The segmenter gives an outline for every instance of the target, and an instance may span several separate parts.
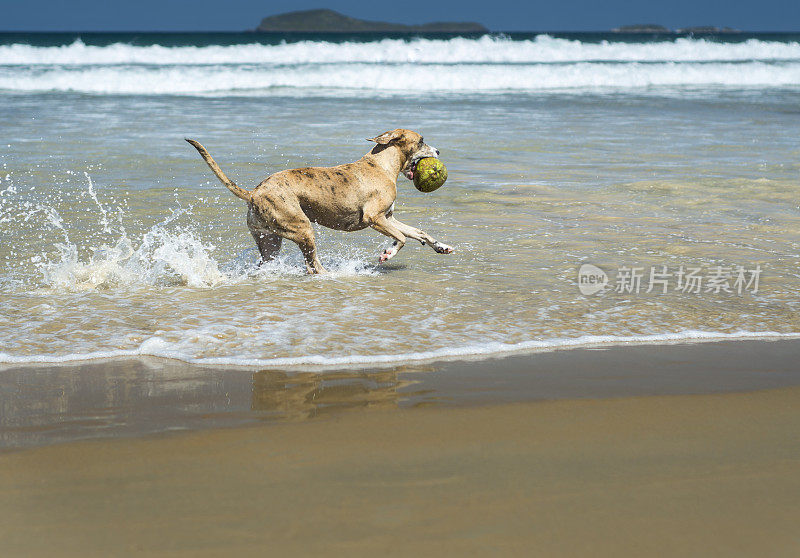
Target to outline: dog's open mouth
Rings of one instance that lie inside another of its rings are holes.
[[[414,159],[408,166],[404,171],[404,175],[410,180],[413,180],[415,173],[417,165],[420,159]]]

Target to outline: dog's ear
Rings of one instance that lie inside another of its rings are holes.
[[[402,135],[404,131],[397,129],[392,131],[388,131],[374,138],[367,138],[367,141],[372,141],[378,144],[382,145],[386,145],[395,140],[399,139]]]

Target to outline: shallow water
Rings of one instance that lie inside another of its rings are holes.
[[[800,206],[796,198],[800,179],[800,80],[793,77],[796,60],[771,63],[791,84],[742,88],[728,85],[623,87],[480,93],[466,87],[456,92],[409,91],[401,73],[384,66],[397,91],[269,90],[220,94],[89,94],[67,91],[2,93],[0,152],[0,360],[8,363],[147,354],[200,363],[267,366],[369,364],[458,355],[644,339],[800,334]],[[261,267],[245,222],[246,206],[218,183],[183,137],[199,139],[236,183],[250,188],[273,171],[299,166],[337,164],[357,159],[370,148],[364,139],[399,126],[418,130],[440,151],[451,178],[433,194],[420,194],[401,176],[396,216],[456,248],[450,256],[410,242],[388,265],[378,265],[377,256],[390,241],[373,231],[348,233],[317,229],[320,256],[331,276],[307,277],[297,247],[286,243],[278,260]],[[610,277],[606,292],[585,296],[578,290],[578,269],[586,262],[600,267]],[[624,266],[642,268],[641,292],[615,292],[618,271]],[[675,289],[679,268],[699,268],[704,281],[699,294]],[[650,269],[670,272],[668,292],[646,292]],[[732,274],[725,283],[732,292],[705,292],[717,266]],[[0,59],[3,72],[38,72],[33,62],[20,70]],[[145,66],[168,85],[171,74]],[[750,284],[734,284],[739,266]],[[217,78],[214,69],[204,68],[206,81]],[[96,82],[113,88],[114,76]]]

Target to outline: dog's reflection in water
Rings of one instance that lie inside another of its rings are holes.
[[[354,408],[394,408],[414,394],[407,388],[416,382],[408,379],[400,379],[401,372],[412,371],[404,367],[381,371],[320,373],[300,372],[292,374],[277,370],[262,370],[253,375],[251,410],[266,413],[265,418],[279,418],[299,420]]]

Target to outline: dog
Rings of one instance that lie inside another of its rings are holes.
[[[438,157],[439,150],[424,143],[421,134],[405,129],[396,129],[367,140],[376,144],[373,149],[357,161],[333,167],[307,167],[281,171],[271,175],[250,191],[238,186],[226,176],[205,148],[195,140],[186,139],[199,153],[219,180],[235,195],[248,203],[247,225],[258,247],[263,263],[272,260],[279,252],[284,238],[296,243],[302,252],[309,274],[326,273],[318,258],[312,223],[343,231],[357,231],[369,227],[395,240],[380,256],[379,263],[386,262],[395,256],[409,238],[431,246],[439,254],[453,253],[453,248],[435,239],[423,231],[398,221],[393,215],[397,193],[397,176],[401,173],[412,181],[418,160],[428,157]]]

